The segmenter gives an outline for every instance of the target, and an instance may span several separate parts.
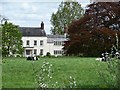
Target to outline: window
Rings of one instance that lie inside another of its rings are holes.
[[[43,40],[41,40],[40,43],[40,45],[43,45]]]
[[[26,42],[26,45],[29,45],[30,43],[28,39]]]
[[[57,54],[56,50],[54,50],[54,54]]]
[[[43,49],[40,49],[40,55],[43,55]]]
[[[37,41],[35,39],[34,41],[34,45],[37,45]]]
[[[62,51],[60,50],[54,50],[54,54],[62,54]]]
[[[37,54],[37,50],[35,48],[34,50],[34,54],[36,55]]]
[[[54,41],[54,45],[60,46],[61,44],[62,46],[62,41]]]
[[[30,55],[30,50],[26,50],[26,55]]]
[[[54,41],[54,45],[56,45],[56,41]]]

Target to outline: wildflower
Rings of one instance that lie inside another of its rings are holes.
[[[45,71],[45,69],[42,70]]]
[[[49,65],[52,67],[52,64]]]

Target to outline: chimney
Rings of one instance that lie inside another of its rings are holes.
[[[44,29],[44,24],[42,20],[41,25],[41,29],[45,30]]]
[[[68,26],[66,25],[64,25],[64,36],[67,37],[68,33]]]

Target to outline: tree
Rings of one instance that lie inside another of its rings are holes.
[[[90,8],[86,10],[85,15],[88,15],[89,17],[89,19],[86,24],[88,24],[85,26],[88,26],[90,30],[94,30],[95,28],[99,28],[106,27],[112,30],[119,30],[120,32],[120,22],[119,24],[120,20],[119,22],[120,16],[120,9],[119,11],[120,6],[120,2],[99,2],[100,3],[95,3],[88,5],[88,8]]]
[[[0,15],[0,25],[4,22],[8,20],[7,18],[2,15]]]
[[[0,36],[2,36],[2,23],[3,23],[8,20],[2,15],[0,15]],[[2,53],[1,55],[2,49],[2,37],[0,37],[0,57],[2,57]]]
[[[66,52],[66,54],[70,54],[78,55],[82,53],[83,54],[86,56],[97,56],[101,54],[102,52],[109,51],[112,46],[112,45],[116,45],[116,33],[118,34],[118,38],[120,38],[120,12],[119,7],[120,9],[120,3],[118,2],[113,3],[109,2],[110,3],[103,2],[105,3],[98,2],[100,3],[95,3],[88,5],[88,9],[85,12],[85,16],[80,19],[71,23],[68,27],[69,40],[65,43],[64,49]]]
[[[80,19],[83,15],[84,10],[83,9],[79,3],[75,1],[72,0],[72,2],[69,1],[61,2],[61,4],[60,4],[57,12],[52,14],[51,20],[50,20],[53,27],[51,28],[52,34],[61,34],[59,35],[64,34],[64,28],[69,25],[72,21]]]
[[[21,39],[22,35],[19,29],[19,27],[9,22],[5,21],[4,25],[3,23],[2,26],[2,55],[5,56],[17,54],[22,54],[23,50],[22,45],[22,40]]]

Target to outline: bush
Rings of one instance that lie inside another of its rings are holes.
[[[51,57],[51,56],[50,52],[47,52],[46,55],[47,57]]]

